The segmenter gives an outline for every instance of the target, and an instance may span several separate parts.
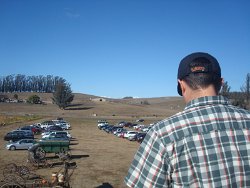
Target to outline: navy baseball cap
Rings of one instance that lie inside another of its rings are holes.
[[[179,64],[178,73],[177,79],[181,80],[185,78],[187,76],[191,74],[200,73],[216,75],[216,76],[221,77],[221,69],[219,64],[217,60],[211,55],[207,53],[199,52],[195,52],[197,53],[193,53],[183,58]],[[178,82],[177,90],[179,95],[182,96],[182,91],[179,83]]]

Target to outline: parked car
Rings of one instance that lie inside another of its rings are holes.
[[[130,122],[129,122],[125,122],[124,125],[124,127],[130,127],[134,124]]]
[[[124,127],[127,122],[125,121],[120,121],[117,126]]]
[[[14,151],[12,150],[23,149],[28,149],[36,143],[37,142],[33,139],[22,139],[20,140],[15,142],[11,142],[6,144],[6,149],[10,150]]]
[[[18,129],[14,131],[21,131],[25,132],[25,134],[29,135],[33,135],[35,134],[31,131],[33,130],[25,129],[18,128]]]
[[[71,129],[69,128],[71,127],[69,123],[63,120],[52,120],[52,121],[56,126],[60,126],[61,127],[65,130]]]
[[[140,130],[144,128],[146,126],[142,124],[138,124],[132,127],[135,128],[133,129]]]
[[[108,125],[105,125],[100,128],[101,130],[105,130],[107,128],[111,126],[107,124]]]
[[[133,128],[139,124],[135,123],[132,123],[128,122],[130,123],[126,124],[126,127]]]
[[[142,133],[140,132],[135,132],[137,133],[132,133],[128,135],[127,139],[131,141],[137,141],[137,135]]]
[[[47,132],[41,137],[44,138],[56,135],[64,135],[68,137],[69,138],[71,138],[71,136],[69,132],[67,131],[58,131],[54,132]]]
[[[40,134],[44,131],[43,130],[39,125],[35,124],[33,125],[29,125],[33,128],[35,128],[35,132],[34,130],[35,134]]]
[[[123,128],[118,128],[114,131],[113,132],[114,136],[115,135],[123,130]]]
[[[117,136],[118,136],[119,133],[122,133],[127,131],[127,130],[123,128],[119,128],[117,129],[112,133]]]
[[[106,128],[105,126],[103,130],[108,133],[111,133],[113,128],[113,125],[107,125]]]
[[[107,120],[103,119],[96,121],[99,123],[108,123]]]
[[[144,122],[144,119],[137,119],[136,122]]]
[[[122,138],[124,138],[124,134],[129,130],[123,129],[122,131],[117,133],[116,136]]]
[[[40,126],[42,129],[45,129],[51,126],[54,126],[55,125],[53,121],[45,121],[41,123]]]
[[[147,126],[149,127],[145,127],[141,129],[141,131],[146,132],[148,132],[151,128],[151,126]]]
[[[16,130],[9,132],[4,136],[4,140],[7,141],[17,141],[23,139],[34,139],[34,135],[22,130]]]
[[[128,131],[124,134],[124,138],[125,138],[129,139],[127,138],[135,135],[139,133],[135,131]]]
[[[119,126],[112,126],[112,127],[109,133],[113,133],[118,129],[123,128]]]
[[[101,122],[97,124],[97,127],[100,129],[105,126],[108,125],[108,122]]]
[[[26,126],[24,126],[17,129],[19,130],[23,130],[32,132],[34,134],[38,134],[42,131],[40,129],[35,127],[36,126],[31,125],[33,126],[28,125]]]
[[[63,120],[59,120],[62,125],[66,127],[66,130],[70,129],[71,127],[70,123]]]
[[[70,137],[69,139],[66,135],[52,135],[54,136],[50,136],[43,138],[42,138],[38,141],[70,141]]]
[[[146,133],[144,132],[140,133],[138,133],[135,138],[136,141],[140,143],[142,142],[146,135]]]
[[[45,132],[58,131],[64,131],[62,130],[64,129],[59,126],[53,125],[55,126],[51,126],[45,129]]]
[[[110,124],[107,123],[101,123],[97,125],[100,130],[104,128]]]

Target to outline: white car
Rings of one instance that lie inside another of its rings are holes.
[[[54,126],[55,125],[53,121],[45,121],[41,123],[40,126],[42,129],[45,129],[51,126]]]
[[[72,138],[70,133],[67,131],[57,131],[53,132],[47,132],[44,134],[43,134],[42,138],[46,138],[57,135],[65,135],[69,138]]]
[[[138,124],[138,125],[133,126],[134,129],[139,130],[140,130],[146,126],[142,124]]]
[[[71,125],[67,122],[63,120],[52,120],[52,122],[56,125],[61,127],[66,130],[70,129]]]
[[[128,131],[124,134],[124,138],[127,138],[131,136],[134,136],[139,133],[136,131]]]
[[[64,125],[62,126],[65,126],[67,130],[71,128],[71,127],[70,123],[67,122],[63,120],[59,121]]]
[[[103,126],[109,125],[108,124],[108,122],[101,122],[103,123],[98,123],[97,126],[100,130]]]
[[[147,127],[145,127],[140,130],[143,132],[148,132],[151,128],[151,126]]]

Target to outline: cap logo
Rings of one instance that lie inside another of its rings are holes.
[[[204,72],[206,68],[202,66],[194,66],[196,67],[191,67],[191,72]]]

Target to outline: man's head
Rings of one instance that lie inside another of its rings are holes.
[[[179,94],[179,95],[183,96],[183,89],[185,92],[185,84],[192,91],[199,91],[204,90],[207,88],[213,88],[215,93],[218,94],[221,87],[222,82],[221,75],[221,71],[220,66],[218,62],[214,57],[207,53],[197,52],[198,53],[193,53],[187,56],[182,59],[179,65],[178,74],[177,79],[178,77],[178,85],[177,90]]]

